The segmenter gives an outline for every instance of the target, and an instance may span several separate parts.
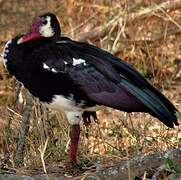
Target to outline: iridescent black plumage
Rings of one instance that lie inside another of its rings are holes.
[[[73,94],[77,103],[81,103],[81,100],[85,101],[84,106],[88,107],[96,105],[103,105],[128,112],[138,111],[143,112],[147,112],[158,118],[165,124],[170,127],[173,127],[173,123],[177,125],[176,115],[175,114],[177,110],[170,101],[146,81],[143,76],[130,65],[124,61],[123,61],[107,52],[89,44],[74,41],[63,37],[57,38],[55,42],[50,39],[40,39],[17,45],[16,41],[19,37],[13,40],[9,47],[10,53],[8,55],[7,67],[10,73],[14,75],[19,81],[23,83],[26,88],[35,96],[44,102],[51,102],[53,95],[58,94],[62,94],[67,97],[69,94]],[[73,67],[73,58],[79,59],[83,59],[86,61],[86,65],[81,63]],[[49,68],[53,68],[58,72],[54,74],[51,70],[45,70],[43,67],[43,63],[47,64]]]
[[[10,73],[16,77],[34,96],[39,98],[43,103],[50,104],[55,102],[55,97],[57,98],[56,105],[58,100],[60,101],[59,106],[63,105],[63,111],[66,113],[70,111],[83,113],[83,118],[89,122],[89,116],[93,116],[96,120],[96,114],[91,112],[90,114],[84,113],[87,111],[94,111],[98,107],[103,105],[127,112],[146,112],[156,117],[168,127],[173,127],[174,125],[178,125],[176,114],[177,110],[174,106],[162,93],[157,90],[135,69],[131,65],[107,52],[90,44],[74,41],[66,37],[60,37],[60,29],[58,21],[54,15],[50,13],[47,13],[35,19],[28,33],[13,39],[8,43],[4,51],[4,56],[6,67]],[[76,155],[78,142],[79,130],[77,123],[80,117],[75,114],[69,114],[67,117],[69,121],[74,127],[71,134],[72,143],[74,140],[74,134],[77,138],[75,143],[71,144],[72,146],[71,157],[72,161],[76,161]],[[65,107],[61,102],[67,103]],[[75,118],[73,121],[70,119]]]

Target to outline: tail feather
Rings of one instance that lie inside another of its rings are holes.
[[[151,92],[155,94],[157,98],[159,98],[162,103],[168,108],[170,112],[175,113],[178,111],[172,103],[159,91],[155,88],[149,84],[149,87],[147,87],[151,90],[149,91],[153,91]]]
[[[170,101],[160,93],[159,93],[156,94],[155,91],[151,90],[147,88],[141,89],[138,87],[132,84],[128,81],[126,80],[122,80],[121,85],[122,85],[126,88],[145,105],[148,109],[150,114],[156,117],[162,122],[169,127],[173,128],[175,123],[176,126],[178,123],[176,115],[176,108],[172,105]],[[158,94],[161,96],[156,95]],[[172,107],[171,109],[169,108]]]

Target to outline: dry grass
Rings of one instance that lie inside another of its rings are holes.
[[[134,0],[134,2],[126,0],[117,0],[113,1],[101,0],[91,0],[79,1],[69,0],[65,1],[61,0],[57,1],[43,0],[24,0],[20,1],[12,0],[0,0],[0,9],[1,13],[0,18],[0,52],[5,42],[17,34],[26,30],[33,17],[48,11],[55,12],[60,19],[62,28],[62,33],[68,35],[73,38],[81,38],[79,33],[86,33],[97,27],[103,27],[119,15],[121,16],[120,20],[113,23],[105,29],[105,33],[98,34],[93,38],[85,39],[90,42],[111,52],[134,65],[158,88],[175,104],[178,109],[181,109],[181,58],[180,54],[181,48],[180,42],[181,42],[180,30],[181,24],[181,11],[178,10],[166,11],[162,9],[152,14],[134,19],[130,22],[126,22],[125,16],[130,13],[135,12],[145,7],[151,6],[150,1],[144,0]],[[114,164],[121,159],[130,158],[140,154],[147,154],[159,151],[164,151],[171,148],[181,146],[181,131],[180,127],[171,130],[166,127],[155,119],[147,114],[137,113],[128,114],[110,109],[105,109],[99,113],[99,123],[92,123],[88,130],[82,125],[81,137],[79,149],[79,162],[85,165],[99,163],[103,166],[109,166]],[[45,163],[55,163],[64,166],[64,163],[67,159],[66,153],[69,141],[69,130],[67,122],[63,114],[45,111],[34,102],[31,118],[31,124],[26,146],[25,151],[24,166],[28,169],[32,169],[42,167],[40,148],[44,146],[47,142],[45,154],[43,154]],[[26,101],[26,90],[22,91],[24,102],[14,106],[13,104],[15,100],[17,88],[14,78],[9,75],[1,65],[0,70],[0,128],[0,159],[5,159],[8,153],[9,157],[7,164],[10,167],[16,168],[14,162],[14,158],[16,150],[16,141],[21,124],[23,108]],[[154,0],[152,3],[160,3],[160,0]]]

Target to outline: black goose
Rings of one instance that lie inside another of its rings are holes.
[[[172,128],[178,124],[176,114],[177,110],[171,102],[162,94],[151,85],[139,72],[126,62],[101,49],[86,43],[74,41],[66,37],[61,37],[61,32],[58,20],[54,14],[50,13],[46,13],[34,19],[29,32],[23,35],[16,37],[8,42],[5,46],[3,54],[4,64],[8,71],[19,81],[36,97],[47,106],[54,109],[62,111],[66,114],[68,121],[72,126],[71,130],[70,161],[72,164],[76,164],[76,156],[80,129],[79,124],[82,118],[89,120],[91,115],[96,119],[95,111],[100,109],[102,106],[106,106],[123,111],[130,112],[146,112],[157,118],[168,127]]]

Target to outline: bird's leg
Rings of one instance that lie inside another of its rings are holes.
[[[84,112],[76,111],[67,111],[69,112],[65,112],[67,117],[67,119],[70,125],[71,125],[70,136],[70,145],[69,154],[70,162],[72,166],[76,165],[76,157],[78,146],[80,131],[80,126],[79,124],[81,120],[82,114]]]
[[[80,131],[80,125],[78,124],[73,125],[71,126],[70,137],[71,140],[70,145],[70,150],[69,152],[70,162],[73,166],[74,165],[76,164],[76,157],[78,146]]]

